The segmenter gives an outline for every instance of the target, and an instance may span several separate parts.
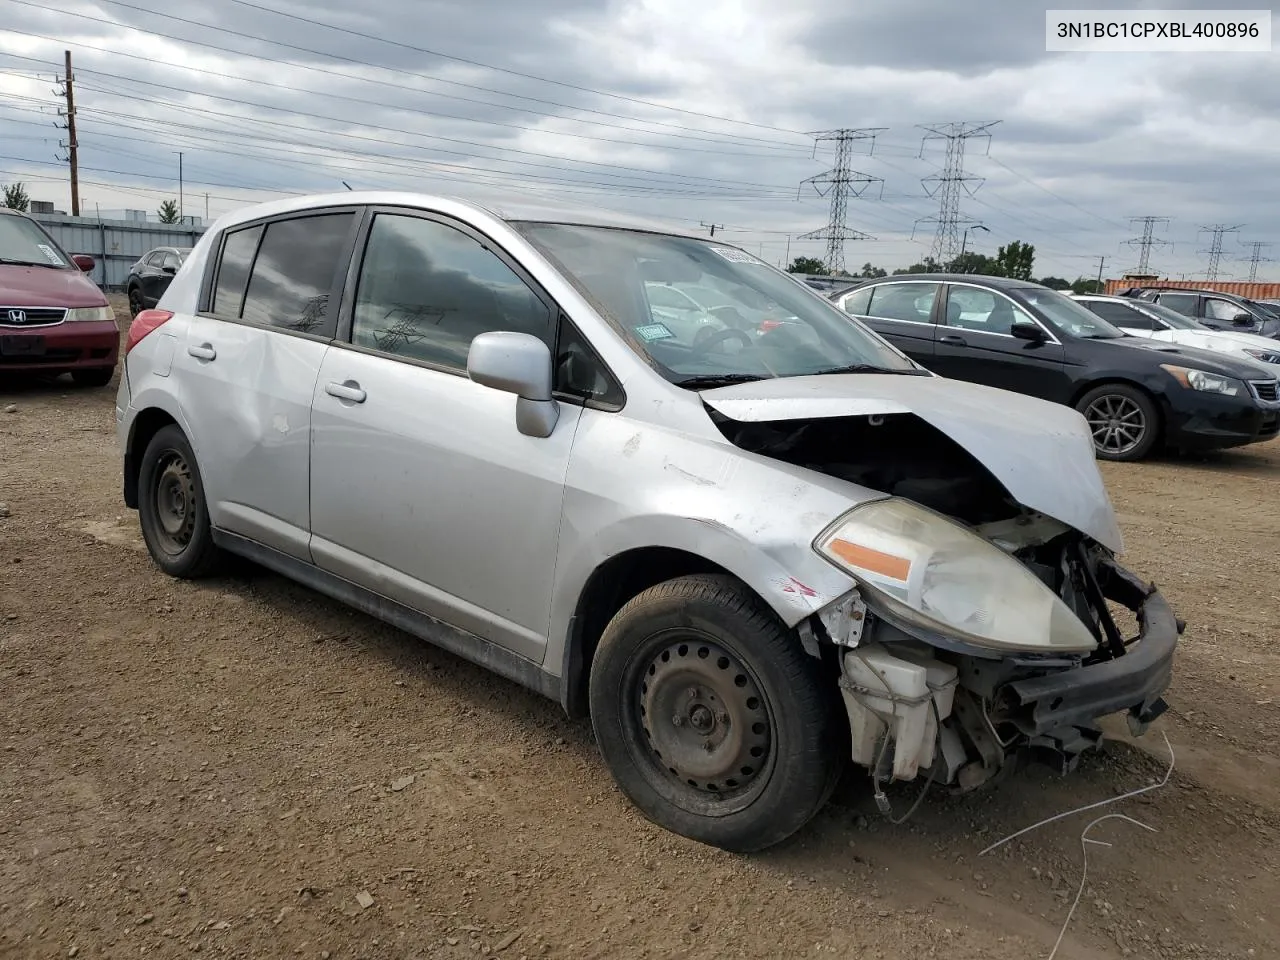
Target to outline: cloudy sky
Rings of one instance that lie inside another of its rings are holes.
[[[24,180],[32,197],[70,208],[54,90],[65,48],[74,52],[82,198],[87,210],[154,209],[178,192],[178,151],[183,153],[186,213],[216,215],[256,199],[343,188],[405,188],[499,202],[520,197],[649,214],[688,229],[717,223],[717,233],[779,263],[785,255],[822,255],[825,244],[797,237],[826,223],[828,202],[803,182],[831,166],[832,148],[809,134],[835,128],[886,128],[853,159],[856,170],[880,179],[849,205],[849,224],[874,238],[846,243],[847,265],[906,266],[929,253],[938,205],[920,181],[939,171],[943,144],[923,139],[922,125],[996,121],[990,140],[969,140],[965,172],[983,179],[961,212],[991,231],[970,233],[970,248],[989,253],[1015,238],[1036,244],[1038,275],[1095,275],[1100,255],[1112,277],[1137,263],[1132,216],[1165,216],[1150,262],[1170,277],[1203,275],[1208,224],[1242,225],[1224,243],[1223,273],[1247,279],[1246,241],[1278,241],[1266,254],[1280,257],[1280,58],[1277,53],[1046,54],[1044,8],[1018,0],[880,0],[859,4],[829,0],[385,0],[358,4],[329,0],[212,0],[200,5],[161,4],[158,0],[63,0],[55,11],[39,0],[0,0],[0,183]],[[1280,264],[1261,263],[1259,279],[1280,279]],[[1231,9],[1242,5],[1200,0],[1195,7]]]

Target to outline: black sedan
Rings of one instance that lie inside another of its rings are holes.
[[[1239,446],[1273,438],[1280,430],[1280,403],[1277,380],[1265,367],[1207,351],[1161,343],[1127,335],[1062,294],[1029,282],[973,275],[921,274],[871,280],[827,295],[845,312],[862,320],[919,363],[939,375],[1011,390],[1076,407],[1089,422],[1100,459],[1138,461],[1159,446],[1184,450],[1203,450]]]
[[[191,248],[162,247],[149,250],[131,267],[126,283],[126,287],[131,315],[135,316],[144,309],[154,308],[185,260]]]

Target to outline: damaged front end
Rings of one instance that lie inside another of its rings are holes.
[[[871,769],[876,779],[912,780],[921,775],[964,791],[986,783],[1026,759],[1049,763],[1064,773],[1074,768],[1081,754],[1100,742],[1100,718],[1126,712],[1132,733],[1139,736],[1167,707],[1162,697],[1170,682],[1177,640],[1183,626],[1159,592],[1119,565],[1107,550],[1046,517],[1022,520],[1023,540],[1013,539],[1015,523],[984,532],[1055,595],[1092,637],[1092,649],[1043,650],[1040,638],[1028,636],[1024,649],[995,649],[967,632],[927,622],[875,587],[855,590],[824,609],[809,623],[816,640],[837,650],[840,687],[850,721],[854,761]],[[1109,604],[1128,610],[1137,626],[1130,637],[1124,635]]]

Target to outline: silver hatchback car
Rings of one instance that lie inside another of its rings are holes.
[[[558,700],[572,716],[589,715],[605,762],[619,786],[649,818],[678,833],[734,851],[758,850],[792,835],[822,807],[848,758],[867,768],[883,807],[889,779],[975,788],[1034,752],[1068,767],[1101,736],[1098,718],[1124,712],[1139,733],[1162,711],[1181,625],[1159,593],[1115,562],[1122,541],[1083,418],[1062,406],[932,375],[796,280],[737,248],[710,239],[562,214],[520,216],[446,199],[399,193],[346,193],[265,204],[222,217],[201,239],[154,310],[141,311],[130,329],[116,412],[124,465],[124,493],[158,567],[177,578],[210,574],[227,553],[242,555]],[[713,287],[720,299],[717,323],[672,330],[645,292],[666,285]],[[1134,612],[1127,633],[1108,611],[1108,599]]]

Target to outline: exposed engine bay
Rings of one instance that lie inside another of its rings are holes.
[[[720,431],[738,447],[912,501],[956,520],[1018,561],[1065,603],[1098,642],[1091,653],[1001,651],[965,642],[964,638],[925,629],[876,599],[874,590],[856,590],[802,624],[801,635],[809,652],[832,664],[849,718],[854,761],[870,769],[878,789],[881,779],[912,780],[919,776],[966,791],[988,782],[1027,759],[1046,761],[1064,772],[1101,739],[1100,717],[1125,711],[1136,734],[1167,709],[1161,695],[1169,682],[1173,645],[1183,627],[1156,592],[1117,564],[1111,552],[1069,526],[1020,505],[982,463],[940,430],[911,413],[743,423],[711,412]],[[1128,609],[1137,621],[1137,635],[1125,637],[1108,603]],[[1158,639],[1146,636],[1154,613],[1164,626]]]

